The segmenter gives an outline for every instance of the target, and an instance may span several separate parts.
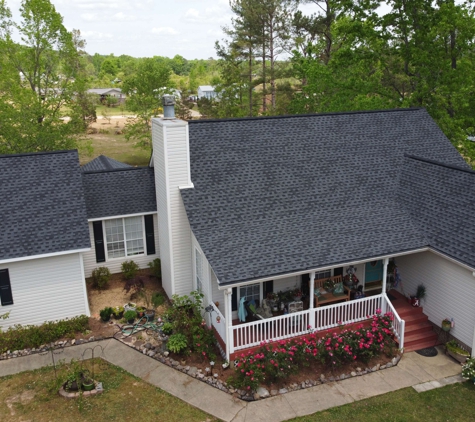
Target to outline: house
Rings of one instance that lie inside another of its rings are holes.
[[[453,336],[473,349],[475,321],[475,279],[474,228],[467,216],[475,199],[475,175],[424,109],[400,109],[382,111],[181,122],[177,120],[153,119],[153,161],[158,208],[163,284],[168,294],[184,294],[191,288],[201,289],[213,310],[207,316],[220,338],[228,357],[260,342],[305,334],[309,328],[331,328],[341,322],[362,320],[378,308],[395,312],[395,333],[402,347],[404,343],[405,321],[399,317],[386,293],[388,262],[395,262],[402,279],[397,288],[406,295],[413,294],[421,281],[428,288],[424,308],[433,324],[439,326],[443,318],[454,318]],[[280,315],[266,320],[237,324],[237,311],[241,298],[254,299],[258,304],[269,293],[298,287],[307,288],[310,298],[314,296],[314,280],[347,273],[354,268],[364,290],[379,294],[362,299],[315,308],[313,300],[299,315]]]
[[[218,95],[213,86],[206,85],[204,86],[199,86],[198,89],[198,96],[197,94],[198,99],[207,98],[205,99],[211,100],[216,99]]]
[[[122,91],[121,88],[93,88],[87,90],[87,93],[97,95],[100,102],[103,103],[107,100],[108,97],[111,97],[117,100],[117,104],[122,104],[125,102],[126,96]]]
[[[2,238],[2,245],[20,244],[15,257],[29,263],[38,259],[23,246],[34,237],[39,243],[45,234],[57,254],[74,256],[82,265],[82,282],[96,267],[105,265],[117,273],[123,260],[132,259],[142,267],[158,256],[162,263],[162,285],[169,296],[186,294],[198,288],[205,296],[206,320],[213,327],[228,358],[261,342],[308,334],[308,330],[332,328],[343,322],[358,322],[378,309],[395,312],[394,333],[401,347],[405,345],[406,321],[397,311],[389,295],[388,267],[395,262],[402,280],[391,285],[405,295],[413,294],[421,281],[428,288],[423,310],[437,327],[446,316],[455,320],[451,334],[474,351],[475,256],[474,251],[475,229],[468,218],[475,202],[475,175],[424,109],[412,109],[215,120],[182,121],[173,117],[173,106],[165,102],[165,118],[152,118],[153,153],[148,168],[133,168],[101,156],[79,170],[76,152],[30,155],[0,158],[3,167],[1,189],[9,204],[2,204],[2,214],[13,213],[2,230],[22,226],[25,219],[36,228]],[[243,298],[260,304],[269,293],[301,288],[313,299],[315,292],[315,280],[344,275],[354,270],[367,297],[318,307],[311,299],[302,310],[289,314],[276,313],[272,318],[239,323],[237,309]],[[56,245],[53,237],[73,223],[69,219],[60,228],[45,226],[49,212],[60,213],[51,218],[59,225],[62,215],[73,218],[59,206],[48,206],[48,195],[21,197],[22,187],[54,177],[47,169],[40,169],[27,181],[20,182],[39,159],[62,166],[71,165],[73,169],[60,170],[75,180],[74,184],[59,173],[49,191],[62,198],[63,180],[65,193],[74,188],[83,213],[75,215],[82,230],[80,244]],[[0,271],[9,270],[9,288],[15,306],[24,293],[24,274],[13,277],[8,246],[0,252]],[[29,283],[30,294],[41,295],[44,288],[42,283]],[[29,215],[17,201],[36,205]],[[10,179],[25,185],[8,188]],[[8,311],[10,296],[1,292]],[[19,310],[17,322],[28,317]],[[71,161],[56,161],[64,155]]]

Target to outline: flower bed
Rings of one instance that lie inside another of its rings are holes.
[[[383,353],[391,356],[394,351],[394,342],[392,338],[391,325],[393,316],[390,312],[384,315],[378,310],[369,327],[359,326],[355,329],[346,329],[319,337],[318,333],[311,333],[307,336],[297,339],[282,340],[276,343],[262,343],[258,350],[241,355],[235,362],[235,373],[227,382],[234,387],[249,391],[255,391],[263,384],[268,385],[280,379],[284,379],[309,366],[314,362],[318,362],[335,369],[345,364],[356,361],[367,363],[370,359]]]

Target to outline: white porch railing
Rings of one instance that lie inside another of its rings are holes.
[[[403,347],[404,335],[404,321],[400,319],[395,309],[385,295],[381,294],[375,296],[306,310],[299,312],[238,325],[231,327],[229,351],[230,354],[243,349],[256,346],[265,341],[276,341],[310,333],[308,328],[314,328],[319,331],[334,328],[341,325],[360,322],[375,314],[377,309],[391,311],[394,315],[393,330],[401,348]],[[315,326],[309,326],[314,315]]]
[[[222,314],[219,309],[214,303],[210,303],[210,304],[213,308],[213,310],[210,314],[211,324],[213,326],[223,342],[226,343],[226,322],[225,318]]]

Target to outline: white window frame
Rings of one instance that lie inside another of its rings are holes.
[[[201,252],[195,246],[195,272],[196,290],[200,292],[201,293],[203,293],[203,257]]]
[[[324,279],[331,277],[332,277],[333,273],[333,269],[329,269],[327,270],[315,272],[315,280],[319,280]],[[329,276],[328,274],[329,272]]]
[[[104,247],[105,251],[106,261],[122,260],[126,258],[141,256],[146,254],[146,241],[145,224],[145,220],[143,215],[136,216],[123,217],[113,218],[105,220],[102,220],[103,231],[104,235]],[[123,241],[124,245],[124,256],[118,257],[109,257],[108,244],[111,243],[116,243],[114,242],[108,242],[107,235],[106,227],[106,223],[114,220],[122,220],[122,225],[124,237]],[[125,220],[129,218],[136,218],[141,217],[142,236],[143,246],[143,251],[139,253],[129,254],[127,252],[127,240],[125,226]]]
[[[237,286],[237,299],[238,309],[239,307],[241,296],[241,288],[246,287],[246,288],[252,286],[259,285],[259,301],[258,305],[260,306],[262,302],[263,296],[263,283],[254,283],[256,284],[252,284],[241,286]]]

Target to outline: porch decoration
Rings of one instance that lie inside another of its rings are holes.
[[[295,288],[292,293],[293,293],[293,300],[296,301],[300,301],[302,297],[302,292],[300,288]]]
[[[463,364],[462,369],[462,376],[464,379],[471,380],[475,385],[475,358],[470,358]]]
[[[424,298],[426,294],[426,288],[423,284],[419,284],[417,287],[416,294],[415,296],[411,296],[411,298],[410,298],[412,306],[417,307],[421,306],[420,305],[420,300]]]
[[[470,356],[470,354],[465,350],[461,348],[455,340],[451,340],[445,344],[446,348],[446,353],[461,363],[465,363]]]
[[[451,330],[451,321],[447,318],[445,318],[442,322],[442,327],[441,327],[443,331],[448,332]]]

